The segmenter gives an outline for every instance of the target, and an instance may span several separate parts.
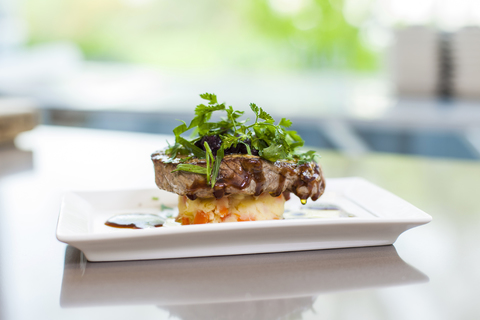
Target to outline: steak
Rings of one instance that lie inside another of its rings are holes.
[[[217,180],[213,188],[207,184],[205,175],[183,171],[172,172],[181,161],[177,158],[172,161],[162,150],[151,155],[154,166],[156,183],[159,188],[182,196],[186,196],[192,200],[199,198],[214,198],[218,199],[231,194],[244,194],[258,196],[266,191],[273,196],[279,196],[283,193],[292,192],[304,201],[310,198],[315,201],[324,193],[325,183],[320,166],[315,162],[308,162],[304,164],[298,164],[294,161],[280,160],[273,163],[257,156],[240,154],[227,155],[222,159]],[[206,167],[206,160],[193,158],[183,163]]]

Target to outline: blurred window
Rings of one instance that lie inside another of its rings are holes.
[[[24,4],[24,15],[29,27],[29,44],[36,44],[55,41],[71,41],[78,44],[88,59],[140,63],[176,68],[283,68],[288,69],[335,68],[359,70],[371,70],[376,67],[378,56],[365,38],[360,27],[363,21],[368,18],[368,10],[372,1],[357,1],[329,0],[241,0],[233,1],[211,0],[182,1],[150,0],[47,0],[37,1],[27,0]]]

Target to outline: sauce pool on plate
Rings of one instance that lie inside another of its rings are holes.
[[[166,220],[156,214],[134,213],[130,214],[122,214],[116,215],[112,217],[105,222],[105,225],[112,227],[118,228],[141,229],[151,228],[162,227]]]
[[[167,222],[174,219],[167,219],[156,214],[136,213],[131,213],[127,214],[118,214],[108,219],[105,223],[106,226],[117,228],[140,229],[154,228],[161,227],[165,225],[173,226]],[[297,208],[286,208],[282,218],[288,220],[291,219],[301,219],[324,218],[353,217],[354,216],[347,213],[339,207],[331,204],[320,203],[308,206],[304,206]],[[173,225],[181,225],[177,223],[173,223]]]

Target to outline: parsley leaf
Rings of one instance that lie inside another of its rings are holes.
[[[262,150],[262,152],[261,156],[266,159],[270,161],[274,162],[280,159],[284,159],[288,156],[287,155],[282,145],[272,145]]]
[[[283,126],[287,128],[291,126],[292,124],[291,120],[285,119],[287,118],[282,118],[280,122],[279,121],[279,126]]]
[[[259,118],[267,121],[273,123],[274,121],[274,119],[266,112],[255,104],[254,103],[250,103],[250,106],[252,110],[256,115],[257,116],[256,123],[257,123]]]
[[[216,104],[217,102],[217,96],[215,94],[205,93],[204,94],[200,94],[200,96],[202,99],[209,100],[209,104]]]
[[[310,150],[306,152],[301,154],[297,154],[297,155],[299,159],[297,163],[299,164],[303,164],[314,161],[316,157],[319,157],[314,150]]]
[[[175,135],[174,146],[169,145],[166,151],[172,161],[179,155],[183,155],[175,171],[186,171],[207,175],[207,181],[213,188],[217,179],[221,162],[225,155],[225,151],[240,144],[244,145],[248,154],[252,155],[253,151],[266,160],[274,162],[281,159],[295,161],[299,164],[315,161],[316,153],[312,150],[302,153],[296,150],[304,145],[304,141],[296,131],[288,130],[293,122],[283,117],[276,126],[273,117],[260,107],[253,103],[249,105],[255,116],[254,124],[249,124],[249,119],[244,120],[240,119],[244,113],[222,103],[218,103],[217,95],[209,93],[204,93],[199,96],[209,102],[205,104],[199,104],[195,109],[195,116],[188,126],[184,121],[172,131]],[[217,136],[222,142],[214,147],[215,149],[204,140],[201,149],[198,144],[204,136]],[[206,160],[206,168],[185,163],[194,157]],[[225,112],[226,116],[215,122],[210,122],[213,112],[217,111]],[[192,138],[186,139],[182,135],[191,130]]]

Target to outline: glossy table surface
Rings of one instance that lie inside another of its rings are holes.
[[[158,135],[42,126],[19,136],[14,145],[2,145],[0,152],[0,319],[244,319],[480,319],[480,170],[480,163],[382,154],[370,154],[359,157],[347,157],[337,153],[321,151],[321,163],[327,177],[360,176],[396,194],[433,216],[433,221],[427,225],[407,231],[391,246],[219,257],[100,263],[89,263],[79,250],[58,241],[54,236],[62,193],[68,190],[98,190],[154,187],[153,171],[149,155],[155,150],[165,146],[167,137]]]

